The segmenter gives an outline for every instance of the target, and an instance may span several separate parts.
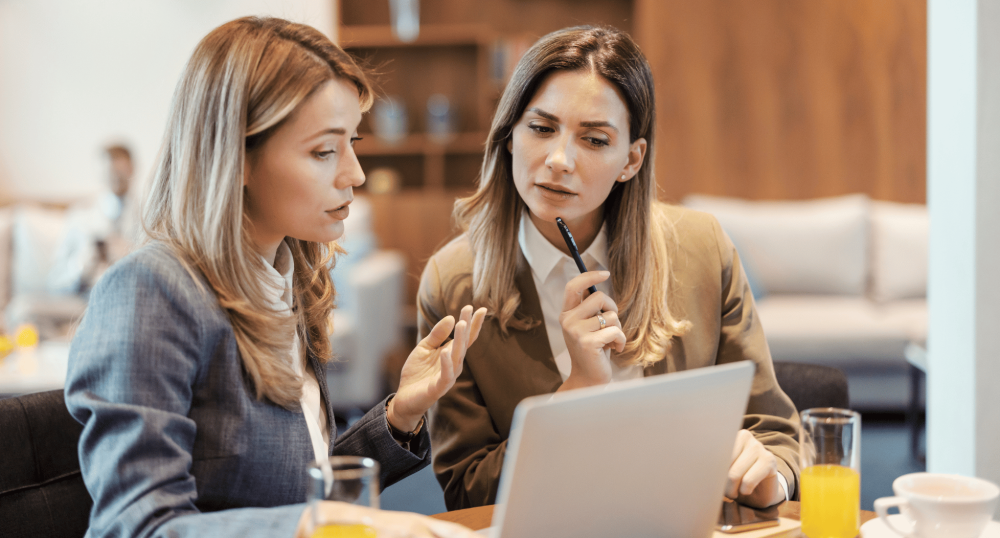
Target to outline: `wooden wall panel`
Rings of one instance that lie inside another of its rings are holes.
[[[795,199],[863,192],[877,199],[911,202],[925,202],[926,90],[926,0],[635,0],[634,35],[650,61],[657,84],[658,124],[656,171],[663,200],[678,201],[686,194],[697,192],[760,199]]]

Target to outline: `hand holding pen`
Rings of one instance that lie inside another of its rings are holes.
[[[576,263],[578,269],[581,273],[585,273],[588,271],[580,255],[574,238],[568,227],[561,217],[556,217],[555,221],[575,263]],[[596,286],[591,285],[588,289],[591,294],[597,293]]]
[[[611,379],[612,370],[610,356],[610,349],[623,352],[626,340],[618,315],[618,308],[615,302],[606,294],[597,290],[596,284],[610,278],[610,271],[587,271],[569,231],[562,219],[556,219],[569,249],[582,274],[570,280],[565,289],[563,310],[560,316],[560,323],[572,366],[569,376],[558,391],[609,383]],[[588,289],[591,293],[587,298],[583,299],[583,292]]]

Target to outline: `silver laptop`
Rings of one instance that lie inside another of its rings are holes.
[[[664,537],[703,538],[711,536],[718,517],[735,440],[746,409],[754,368],[749,361],[576,390],[565,394],[532,397],[520,402],[515,412],[491,528],[482,533],[496,538],[565,537],[625,538]]]

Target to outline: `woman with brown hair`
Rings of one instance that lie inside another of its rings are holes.
[[[350,57],[314,28],[278,19],[247,17],[213,29],[197,46],[177,87],[144,218],[149,243],[111,268],[92,292],[89,307],[72,343],[66,390],[67,408],[84,427],[79,446],[81,471],[94,502],[87,536],[302,536],[306,531],[307,465],[335,454],[369,456],[381,464],[380,484],[388,486],[429,463],[429,440],[422,421],[426,409],[450,388],[462,366],[467,344],[476,340],[485,312],[466,307],[438,322],[405,361],[398,390],[338,438],[327,393],[324,364],[331,358],[329,317],[336,297],[330,274],[355,188],[365,179],[352,148],[363,112],[372,104],[372,93],[364,74]],[[326,501],[316,508],[345,522],[366,523],[382,536],[468,536],[463,528],[412,514],[388,513]]]
[[[740,360],[752,360],[757,366],[747,413],[735,449],[725,494],[753,506],[768,506],[795,494],[797,472],[796,410],[777,385],[768,350],[745,276],[732,244],[712,216],[657,202],[653,163],[655,112],[653,77],[644,56],[628,35],[611,28],[575,27],[543,36],[521,59],[499,103],[488,138],[477,193],[456,202],[455,217],[465,233],[437,252],[425,267],[418,297],[419,331],[426,336],[436,322],[470,302],[491,312],[456,384],[431,410],[431,433],[435,469],[450,509],[494,503],[514,407],[525,397]],[[560,216],[572,231],[589,271],[580,275],[554,221]]]

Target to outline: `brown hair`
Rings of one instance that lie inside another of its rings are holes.
[[[125,145],[119,144],[108,145],[104,150],[108,157],[113,158],[122,158],[131,160],[131,153],[129,149]]]
[[[335,243],[323,244],[286,238],[294,260],[295,315],[282,314],[269,307],[264,288],[265,262],[256,252],[248,230],[243,183],[246,155],[265,141],[321,84],[334,79],[349,80],[358,88],[362,111],[369,108],[374,98],[365,74],[347,54],[315,28],[275,18],[246,17],[223,24],[204,37],[192,54],[176,89],[143,220],[147,235],[172,247],[187,265],[204,275],[232,323],[245,370],[258,395],[290,409],[298,405],[302,383],[287,359],[295,333],[307,338],[309,351],[323,362],[331,357],[328,320],[336,295],[330,275],[335,253],[342,252]]]
[[[628,341],[624,352],[615,357],[621,363],[648,365],[663,358],[673,336],[682,334],[691,327],[689,322],[675,320],[668,309],[667,290],[671,278],[669,249],[673,239],[673,228],[656,201],[656,182],[654,176],[655,97],[651,69],[639,48],[627,34],[611,27],[582,26],[559,30],[543,37],[522,56],[500,100],[487,140],[477,193],[456,202],[455,219],[467,232],[474,251],[473,300],[496,314],[502,327],[526,328],[538,323],[517,312],[521,299],[514,283],[518,257],[517,231],[521,212],[526,208],[513,183],[512,156],[506,145],[513,129],[542,82],[555,71],[593,71],[617,88],[629,113],[630,143],[644,137],[648,148],[645,161],[635,177],[613,189],[604,203],[604,221],[607,227],[610,271],[623,328]]]

